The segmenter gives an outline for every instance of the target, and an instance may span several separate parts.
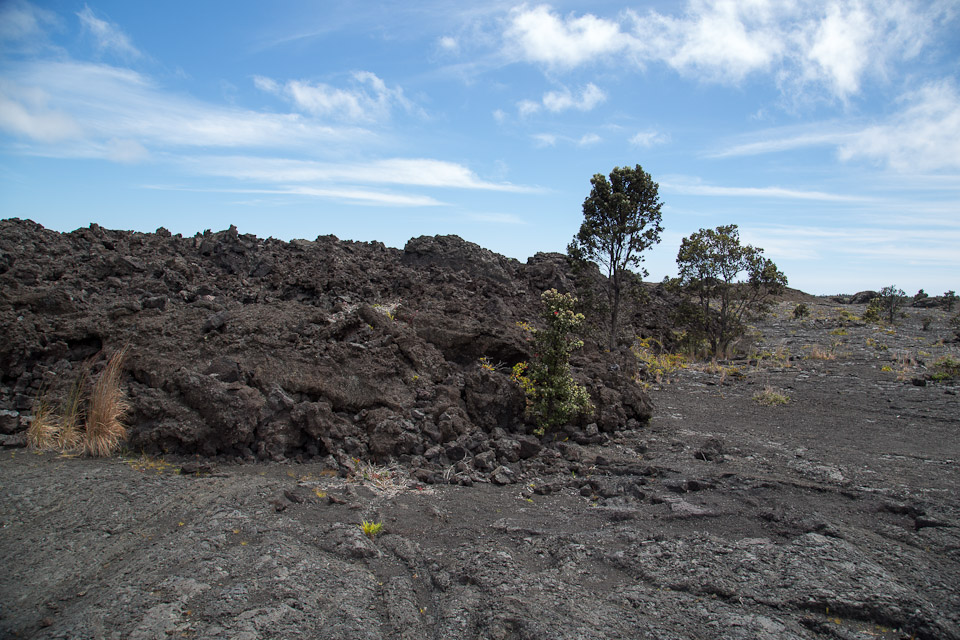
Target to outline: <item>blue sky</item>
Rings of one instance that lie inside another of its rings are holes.
[[[36,2],[0,0],[0,216],[28,218],[63,232],[96,222],[106,227],[152,231],[161,226],[185,235],[235,224],[244,233],[288,239],[329,234],[401,247],[411,236],[453,233],[521,261],[538,251],[563,251],[579,227],[591,175],[638,163],[660,183],[664,229],[663,242],[646,255],[651,281],[673,274],[680,239],[702,228],[738,223],[744,241],[764,248],[796,287],[812,293],[850,292],[895,283],[909,292],[960,289],[960,37],[960,2],[897,0],[681,0],[666,2],[517,3],[377,2]]]

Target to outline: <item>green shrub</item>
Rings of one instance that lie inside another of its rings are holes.
[[[527,414],[537,425],[536,433],[540,434],[566,424],[574,417],[590,412],[593,408],[586,389],[574,381],[570,370],[569,355],[574,351],[581,348],[583,344],[576,336],[584,321],[584,315],[573,311],[576,300],[569,294],[560,294],[555,288],[542,293],[541,299],[543,306],[542,317],[547,327],[543,329],[533,329],[535,354],[528,366],[523,363],[514,367],[513,377],[524,390],[527,397]]]
[[[948,355],[937,360],[932,366],[933,372],[930,376],[931,379],[941,381],[951,380],[960,378],[960,361]]]
[[[806,304],[801,302],[796,305],[793,311],[793,315],[794,319],[801,320],[809,315],[809,309]]]

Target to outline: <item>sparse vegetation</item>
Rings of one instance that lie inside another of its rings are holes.
[[[801,320],[809,316],[809,309],[806,304],[801,302],[797,304],[794,308],[793,313],[793,318],[797,320]]]
[[[933,373],[929,375],[931,379],[937,381],[943,381],[954,380],[960,378],[960,361],[948,355],[945,355],[932,364]]]
[[[687,366],[687,358],[680,354],[672,354],[665,351],[661,342],[653,338],[637,338],[631,348],[632,352],[642,366],[646,378],[659,384],[664,382],[669,383],[672,374]]]

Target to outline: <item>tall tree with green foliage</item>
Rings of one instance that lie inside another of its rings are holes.
[[[702,229],[683,240],[677,258],[679,273],[677,280],[680,290],[693,300],[692,323],[695,329],[709,343],[712,353],[719,356],[724,354],[734,339],[744,332],[743,318],[746,314],[764,309],[769,297],[781,293],[787,283],[787,278],[772,261],[763,257],[763,249],[741,245],[737,225],[726,225],[711,229]],[[744,272],[747,280],[736,279]]]
[[[582,205],[584,218],[579,231],[568,247],[568,254],[575,259],[595,262],[606,269],[608,280],[608,297],[610,305],[610,329],[608,346],[612,350],[616,345],[625,273],[632,267],[638,267],[644,261],[643,251],[660,242],[662,205],[658,193],[658,186],[639,164],[634,167],[615,167],[609,175],[609,180],[602,174],[595,174],[591,180],[592,190]],[[643,268],[640,273],[645,277],[649,274]]]

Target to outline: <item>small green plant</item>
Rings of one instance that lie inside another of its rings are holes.
[[[921,322],[921,331],[928,331],[933,321],[933,316],[923,316],[920,318]]]
[[[376,522],[363,520],[360,526],[363,533],[365,535],[372,540],[379,534],[380,534],[383,528],[382,522]]]
[[[881,365],[881,371],[886,372],[892,372],[893,370],[892,366],[887,365],[883,365],[882,367]]]
[[[763,406],[771,406],[784,405],[790,402],[790,397],[786,395],[776,391],[771,386],[766,386],[763,391],[759,392],[753,396],[753,400]]]
[[[797,304],[794,308],[793,313],[793,318],[797,320],[801,320],[809,316],[809,308],[806,304],[802,302]]]
[[[497,368],[488,358],[487,356],[482,356],[479,360],[479,367],[483,370],[491,372],[496,372]]]
[[[575,336],[584,321],[584,315],[573,311],[577,299],[569,294],[561,294],[555,289],[551,289],[540,295],[543,306],[542,316],[547,328],[532,330],[534,341],[534,359],[518,374],[530,383],[524,390],[527,397],[527,414],[537,425],[535,432],[539,435],[568,423],[574,417],[592,411],[593,407],[586,389],[575,382],[570,371],[569,354],[582,347],[583,342]],[[523,388],[523,383],[515,375],[515,379]]]
[[[830,331],[830,335],[847,336],[849,333],[846,329],[841,327]]]

